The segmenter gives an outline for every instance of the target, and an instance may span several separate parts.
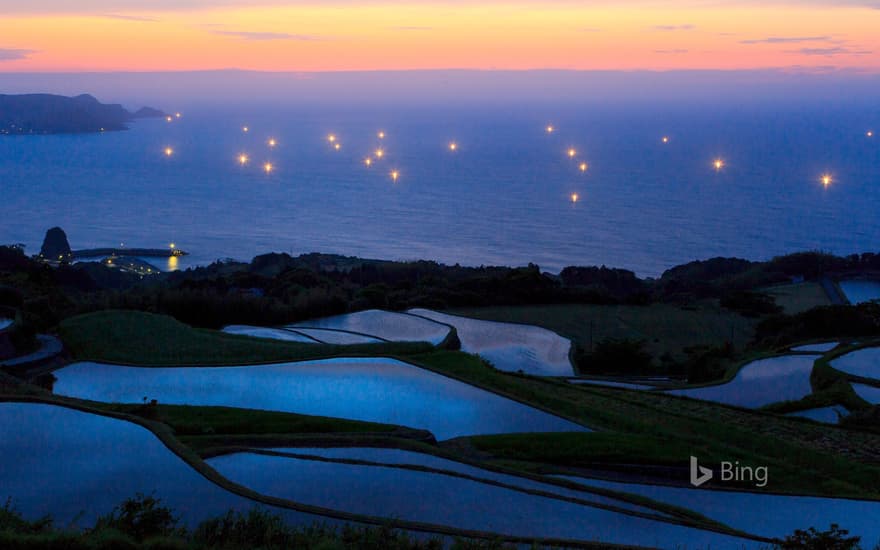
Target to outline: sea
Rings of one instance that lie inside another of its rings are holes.
[[[676,264],[719,256],[760,260],[795,251],[818,250],[844,254],[880,249],[880,108],[868,106],[779,104],[720,106],[706,102],[698,105],[624,106],[533,104],[524,105],[282,106],[218,106],[188,109],[178,117],[135,121],[128,131],[96,134],[0,137],[0,244],[24,243],[27,253],[36,253],[48,227],[62,226],[74,249],[114,246],[161,247],[173,245],[190,253],[185,258],[150,260],[160,269],[180,269],[228,258],[243,260],[268,252],[320,252],[396,260],[424,259],[463,265],[537,265],[553,273],[569,265],[603,265],[631,269],[641,276],[655,277]]]

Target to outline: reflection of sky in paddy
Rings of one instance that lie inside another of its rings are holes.
[[[91,526],[97,515],[109,513],[114,507],[139,492],[146,495],[153,494],[182,517],[184,524],[192,526],[205,519],[225,514],[229,509],[246,511],[259,504],[222,489],[203,477],[169,450],[148,430],[132,423],[52,405],[16,403],[0,403],[0,423],[3,427],[0,439],[0,499],[12,498],[13,507],[32,520],[51,513],[57,526],[64,527],[75,518],[79,526]],[[311,523],[323,519],[292,511],[262,506],[279,514],[292,523]]]
[[[346,418],[394,424],[430,430],[439,440],[465,435],[522,432],[583,431],[587,429],[558,417],[444,376],[395,360],[365,359],[340,359],[242,367],[202,367],[150,368],[119,366],[93,363],[77,363],[54,372],[58,380],[53,389],[59,394],[106,402],[140,402],[146,397],[166,404],[220,405]]]
[[[785,537],[797,529],[804,529],[813,526],[820,530],[827,529],[831,523],[838,523],[841,528],[850,530],[850,534],[862,536],[862,543],[869,549],[880,541],[880,524],[876,520],[880,511],[880,502],[812,497],[783,496],[777,495],[628,483],[570,476],[557,476],[585,485],[641,495],[659,501],[687,508],[733,527],[766,537]],[[770,473],[768,489],[772,489],[772,467]]]
[[[862,303],[877,299],[880,299],[880,281],[868,280],[843,280],[838,283],[849,301],[854,304]]]
[[[803,352],[820,353],[824,353],[834,348],[838,345],[838,342],[824,342],[826,343],[809,344],[798,346],[791,348],[792,351]]]
[[[478,354],[492,363],[497,369],[516,372],[520,370],[529,374],[548,376],[570,376],[574,374],[569,358],[571,344],[569,340],[549,330],[536,326],[488,321],[446,314],[424,309],[412,309],[410,313],[455,326],[464,351]]]
[[[880,379],[880,348],[873,347],[859,350],[843,355],[830,362],[831,366],[836,369],[846,373],[868,378]]]
[[[875,405],[880,403],[880,388],[863,384],[853,383],[851,385],[858,396],[870,403]]]
[[[670,390],[670,394],[678,395],[744,407],[755,408],[776,402],[800,399],[811,393],[810,376],[816,356],[792,355],[758,360],[743,367],[732,381],[725,384],[692,389]]]
[[[601,503],[657,515],[664,515],[662,511],[599,495],[540,482],[517,476],[499,473],[429,454],[397,449],[362,447],[336,447],[334,448],[276,448],[268,450],[291,454],[310,455],[336,459],[362,460],[381,464],[400,465],[415,465],[459,473],[483,479],[492,480],[514,486],[539,490],[592,502]]]
[[[355,313],[304,321],[290,327],[300,327],[323,328],[342,330],[374,336],[387,340],[396,341],[426,341],[438,345],[446,336],[450,330],[448,326],[414,316],[393,312],[377,310],[368,310]]]
[[[847,416],[847,411],[843,407],[835,406],[828,406],[830,407],[825,407],[810,409],[790,413],[786,416],[800,417],[807,418],[821,422],[836,424],[841,416]]]
[[[513,535],[553,537],[669,548],[677,544],[691,548],[739,548],[742,542],[751,547],[756,545],[732,537],[529,494],[474,481],[438,474],[392,468],[323,462],[247,453],[210,458],[209,464],[231,480],[261,493],[358,513],[382,515]]]
[[[262,327],[239,325],[231,325],[223,328],[223,332],[231,334],[254,337],[297,342],[304,343],[317,343],[315,340],[296,332],[292,331]]]

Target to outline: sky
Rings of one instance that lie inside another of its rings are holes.
[[[766,69],[808,71],[850,70],[880,74],[880,0],[766,0],[633,0],[629,1],[571,0],[470,0],[420,1],[386,0],[215,1],[199,0],[33,0],[0,0],[0,72],[75,72],[247,70],[300,72],[465,69],[490,70],[747,70]]]

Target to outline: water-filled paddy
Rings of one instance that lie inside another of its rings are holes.
[[[574,374],[573,368],[569,360],[570,341],[549,330],[535,326],[480,320],[446,314],[424,309],[412,309],[410,313],[455,326],[464,351],[481,355],[500,370],[515,372],[520,371],[530,374],[548,376],[570,376]]]
[[[838,283],[843,291],[850,303],[855,304],[863,303],[875,300],[880,299],[880,281],[868,280],[843,280]]]
[[[559,476],[585,485],[638,494],[652,499],[687,508],[735,528],[742,529],[754,534],[770,537],[783,537],[798,529],[805,529],[812,526],[824,531],[832,523],[836,523],[853,534],[862,536],[863,548],[873,548],[880,540],[880,524],[876,520],[880,512],[880,502],[810,497],[801,497],[700,489],[629,483],[568,476]]]
[[[811,409],[789,413],[787,416],[802,417],[807,418],[821,422],[836,424],[839,420],[840,416],[846,416],[847,412],[844,408],[837,406],[830,406],[828,407],[824,407]]]
[[[11,497],[13,506],[29,518],[38,518],[50,513],[58,525],[63,526],[75,519],[80,526],[92,525],[96,516],[110,512],[114,506],[138,493],[153,494],[178,513],[185,524],[193,525],[207,518],[223,514],[230,509],[247,511],[258,503],[226,491],[204,478],[162,444],[151,432],[136,424],[53,405],[26,403],[0,403],[0,501]],[[292,523],[311,523],[322,518],[288,510],[266,507],[280,514]]]
[[[56,371],[55,393],[105,402],[141,402],[144,397],[168,404],[218,405],[289,412],[388,423],[430,430],[440,440],[466,435],[524,432],[589,431],[584,427],[520,403],[418,367],[395,360],[380,358],[347,358],[268,365],[236,367],[183,367],[155,368],[122,366],[83,362]]]
[[[316,340],[305,335],[297,332],[280,329],[242,325],[231,325],[223,328],[223,332],[227,333],[252,337],[280,340],[304,343],[317,343]]]
[[[301,327],[331,329],[364,334],[391,341],[424,341],[439,345],[449,332],[449,327],[445,325],[407,314],[378,310],[368,310],[355,313],[305,321],[291,326],[297,328]]]
[[[859,397],[872,404],[880,404],[880,388],[863,384],[851,383],[853,389]]]
[[[838,342],[824,342],[826,343],[808,344],[799,346],[791,348],[792,351],[798,352],[821,353],[825,353],[838,346]]]
[[[758,360],[743,367],[732,381],[721,385],[690,389],[670,390],[670,394],[678,395],[744,407],[755,408],[781,401],[798,400],[811,393],[810,376],[816,356],[790,355]]]
[[[371,343],[381,343],[383,340],[372,336],[339,330],[325,329],[301,328],[297,327],[296,331],[319,342],[327,344],[343,345],[347,345]]]
[[[830,362],[831,366],[836,369],[846,373],[867,378],[871,378],[880,379],[880,348],[872,347],[858,350],[841,356]]]
[[[343,464],[247,453],[215,457],[208,462],[223,475],[258,492],[358,513],[382,515],[513,535],[556,537],[655,546],[669,548],[677,544],[692,547],[735,547],[741,540],[731,537],[525,493],[474,481],[438,474],[383,467]]]
[[[290,454],[311,455],[334,459],[359,460],[391,465],[414,465],[454,472],[482,479],[491,480],[509,485],[561,495],[596,503],[600,503],[650,514],[665,515],[665,513],[657,509],[634,504],[621,500],[592,493],[567,488],[537,481],[523,477],[504,474],[428,454],[398,449],[366,447],[335,447],[331,448],[276,448],[268,450]]]

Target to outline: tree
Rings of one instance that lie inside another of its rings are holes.
[[[862,537],[856,536],[848,537],[849,531],[841,528],[836,524],[831,524],[828,531],[817,531],[813,526],[806,530],[797,530],[792,534],[786,537],[779,546],[780,550],[856,550],[860,548],[859,543]]]

